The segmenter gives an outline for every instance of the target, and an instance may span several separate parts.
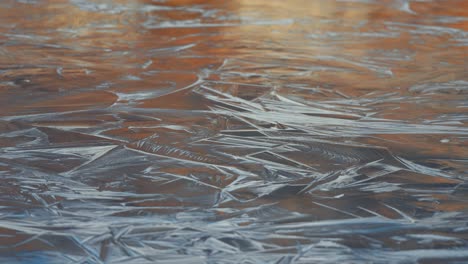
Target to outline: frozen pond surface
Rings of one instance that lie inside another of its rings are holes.
[[[168,0],[1,0],[0,9],[0,263],[206,263],[213,264],[408,263],[467,263],[468,253],[468,2],[464,0],[437,1],[423,0],[238,0],[234,1]]]

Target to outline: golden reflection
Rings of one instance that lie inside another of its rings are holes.
[[[370,262],[380,262],[383,255],[409,249],[408,262],[419,262],[418,252],[438,254],[465,254],[466,243],[451,237],[465,237],[466,223],[462,221],[467,208],[466,195],[466,80],[466,1],[412,1],[244,0],[228,1],[206,0],[71,0],[23,1],[0,0],[0,193],[2,253],[63,258],[52,263],[83,262],[112,263],[122,261],[181,263],[197,261],[236,263],[255,263],[318,262],[300,257],[322,257],[331,263],[364,253]]]

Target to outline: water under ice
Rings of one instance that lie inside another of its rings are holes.
[[[1,0],[0,9],[0,263],[261,263],[284,264],[337,263],[466,263],[468,259],[468,59],[468,2],[461,0],[440,1],[420,0],[287,0],[242,0],[230,1],[174,0]]]

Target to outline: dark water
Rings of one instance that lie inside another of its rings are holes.
[[[0,257],[1,263],[272,263],[276,264],[343,263],[468,263],[468,1],[350,0],[311,1],[241,0],[234,1],[64,0],[1,0],[0,5]]]

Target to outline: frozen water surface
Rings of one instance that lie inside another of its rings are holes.
[[[468,263],[468,2],[463,0],[436,1],[270,0],[203,1],[199,0],[1,0],[0,9],[0,263],[245,263],[297,264],[326,263]]]

